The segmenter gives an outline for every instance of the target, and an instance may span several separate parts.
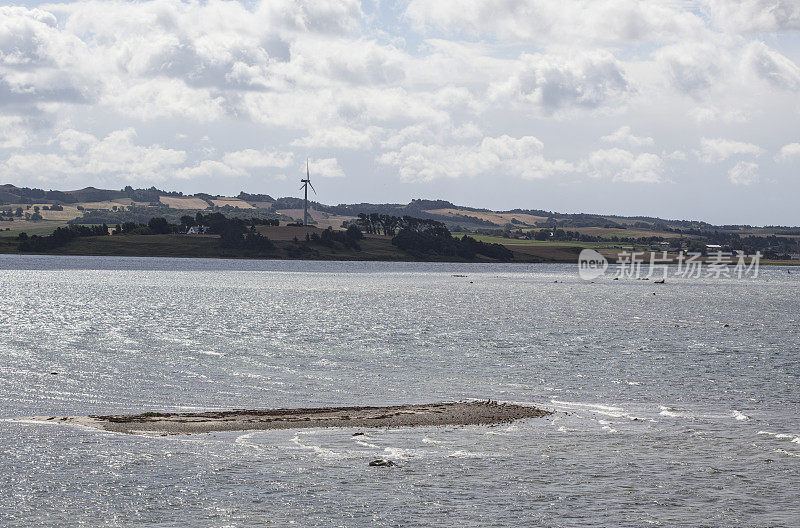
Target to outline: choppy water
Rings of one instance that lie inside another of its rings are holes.
[[[662,286],[640,281],[582,283],[574,266],[281,262],[0,256],[0,418],[15,416],[349,404],[384,404],[479,398],[531,403],[557,411],[553,417],[508,425],[375,430],[354,438],[350,429],[247,432],[171,437],[126,436],[66,426],[0,421],[0,526],[463,526],[800,526],[800,274],[764,268],[759,279],[673,280]],[[366,467],[368,460],[388,456],[402,466],[390,469]]]

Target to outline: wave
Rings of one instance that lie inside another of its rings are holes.
[[[319,457],[327,459],[341,459],[345,458],[345,455],[330,449],[321,447],[322,446],[303,444],[300,440],[300,435],[298,434],[290,440],[301,449],[313,451]]]
[[[660,411],[659,415],[672,418],[691,418],[692,416],[688,412],[674,408],[666,406],[659,406]]]
[[[449,454],[448,457],[453,458],[487,458],[491,456],[491,455],[487,453],[483,453],[471,452],[463,450],[459,450]]]
[[[793,443],[800,444],[800,435],[791,434],[785,433],[778,433],[767,431],[757,431],[757,434],[762,435],[767,435],[777,439],[789,439]]]
[[[632,421],[643,421],[642,418],[632,415],[625,411],[625,409],[621,407],[595,403],[581,402],[571,402],[556,400],[551,400],[551,403],[555,405],[563,406],[570,410],[581,409],[592,413],[615,418],[623,418]]]
[[[733,410],[732,413],[734,418],[738,421],[745,421],[750,419],[750,417],[741,412],[737,410]]]

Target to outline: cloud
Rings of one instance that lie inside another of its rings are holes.
[[[364,15],[358,0],[261,0],[256,11],[256,17],[265,17],[270,23],[297,31],[302,31],[335,34],[355,31]]]
[[[437,30],[456,35],[493,36],[503,39],[531,42],[596,43],[615,43],[671,40],[700,32],[704,23],[697,15],[669,3],[638,0],[564,0],[557,2],[546,0],[439,0],[435,2],[424,0],[411,0],[404,14],[421,30]]]
[[[300,147],[319,148],[354,149],[369,149],[372,145],[372,136],[380,130],[376,128],[364,131],[342,126],[335,126],[331,128],[313,130],[311,134],[305,137],[294,140],[291,145]]]
[[[260,172],[266,169],[281,169],[289,167],[294,161],[294,154],[290,152],[285,152],[249,149],[225,153],[221,160],[209,159],[203,160],[194,165],[182,167],[174,173],[176,178],[183,179],[224,178],[246,177],[256,171]]]
[[[62,150],[69,152],[73,152],[97,143],[97,138],[91,134],[73,129],[68,129],[59,133],[53,141],[60,146]]]
[[[699,159],[706,163],[716,163],[724,161],[733,156],[739,156],[743,155],[750,156],[759,156],[765,152],[761,147],[750,143],[742,142],[720,138],[701,138],[701,149],[697,154]]]
[[[654,143],[653,137],[646,137],[636,136],[632,134],[630,126],[623,126],[611,134],[601,138],[602,141],[609,143],[632,147],[652,146]]]
[[[88,69],[87,64],[91,65],[91,53],[85,43],[75,36],[59,29],[55,16],[50,12],[40,9],[29,9],[21,7],[0,7],[0,104],[27,105],[44,102],[86,103],[94,100],[100,84]]]
[[[768,82],[777,89],[796,91],[800,90],[800,67],[788,58],[761,42],[756,41],[749,44],[744,55],[743,61],[756,76]]]
[[[732,184],[737,185],[747,186],[758,182],[759,178],[758,172],[759,166],[758,164],[752,162],[740,161],[728,171],[728,177]]]
[[[204,160],[194,166],[184,167],[176,170],[174,174],[176,178],[185,180],[207,178],[224,178],[245,176],[247,172],[239,168],[235,168],[216,160]]]
[[[383,45],[371,40],[333,39],[306,38],[295,41],[291,49],[294,62],[301,67],[307,82],[325,84],[336,81],[350,84],[365,85],[400,84],[405,78],[406,74],[405,70],[411,60],[409,56],[390,45]]]
[[[792,143],[786,145],[782,147],[778,156],[777,155],[777,159],[785,161],[795,159],[800,159],[800,143]]]
[[[800,5],[794,0],[704,0],[712,17],[718,25],[729,31],[746,33],[755,32],[771,32],[795,30],[800,30]]]
[[[345,177],[345,173],[340,167],[336,158],[325,158],[321,159],[313,159],[309,161],[309,169],[312,180],[316,177],[331,178],[341,178]],[[304,176],[306,167],[302,167],[302,173]]]
[[[147,121],[162,118],[185,118],[200,122],[208,122],[220,120],[226,112],[224,99],[218,95],[214,95],[211,90],[203,88],[194,88],[177,79],[160,78],[147,80],[129,85],[124,83],[113,83],[101,98],[101,103],[125,115]]]
[[[223,158],[223,162],[231,167],[239,169],[288,168],[294,161],[294,154],[290,152],[267,151],[263,150],[246,149],[238,151],[226,153]]]
[[[62,147],[62,152],[41,153],[37,152],[27,152],[12,155],[0,165],[0,174],[9,177],[25,177],[43,181],[58,181],[65,176],[91,175],[103,178],[115,176],[130,180],[162,181],[170,171],[184,163],[186,159],[186,152],[164,148],[158,145],[142,146],[133,143],[137,133],[131,128],[112,132],[102,139],[75,131],[66,131],[59,135],[57,141]]]
[[[659,183],[663,181],[662,177],[664,168],[662,159],[657,155],[649,153],[644,153],[637,155],[629,151],[618,148],[594,151],[589,155],[588,162],[589,175],[595,178],[606,178],[616,182],[639,183]]]
[[[546,115],[577,109],[592,110],[606,106],[619,105],[633,92],[621,64],[609,52],[589,52],[565,57],[536,54],[527,54],[521,56],[517,70],[505,81],[491,85],[489,89],[489,98],[500,105],[515,103],[536,108]]]
[[[397,167],[402,181],[430,181],[440,178],[451,178],[474,177],[479,175],[496,176],[502,174],[528,179],[539,179],[574,171],[574,167],[569,163],[562,160],[550,161],[542,156],[543,144],[537,138],[530,136],[515,138],[505,135],[497,137],[486,137],[477,145],[433,145],[414,142],[405,145],[398,150],[385,153],[379,157],[379,163]]]
[[[28,120],[22,116],[4,115],[0,115],[0,148],[7,149],[15,149],[23,147],[30,141],[30,135],[28,131]]]
[[[679,92],[684,94],[695,95],[716,85],[723,72],[730,68],[726,51],[714,42],[696,41],[687,41],[664,47],[656,51],[654,55],[656,63],[666,76],[670,85]]]

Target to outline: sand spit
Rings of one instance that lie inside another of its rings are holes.
[[[552,413],[534,407],[485,401],[468,401],[410,405],[308,408],[222,411],[191,413],[160,413],[150,412],[137,415],[98,415],[67,417],[36,417],[23,419],[30,420],[79,425],[109,431],[133,434],[178,434],[205,433],[219,431],[287,429],[325,427],[344,427],[355,428],[490,424],[505,423],[524,418],[533,418],[545,416]]]

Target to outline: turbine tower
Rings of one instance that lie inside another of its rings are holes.
[[[310,177],[309,166],[309,162],[307,157],[307,174],[306,179],[301,179],[302,185],[300,190],[304,190],[304,212],[303,225],[306,226],[308,225],[308,189],[310,186],[316,195],[316,191],[311,183]]]

